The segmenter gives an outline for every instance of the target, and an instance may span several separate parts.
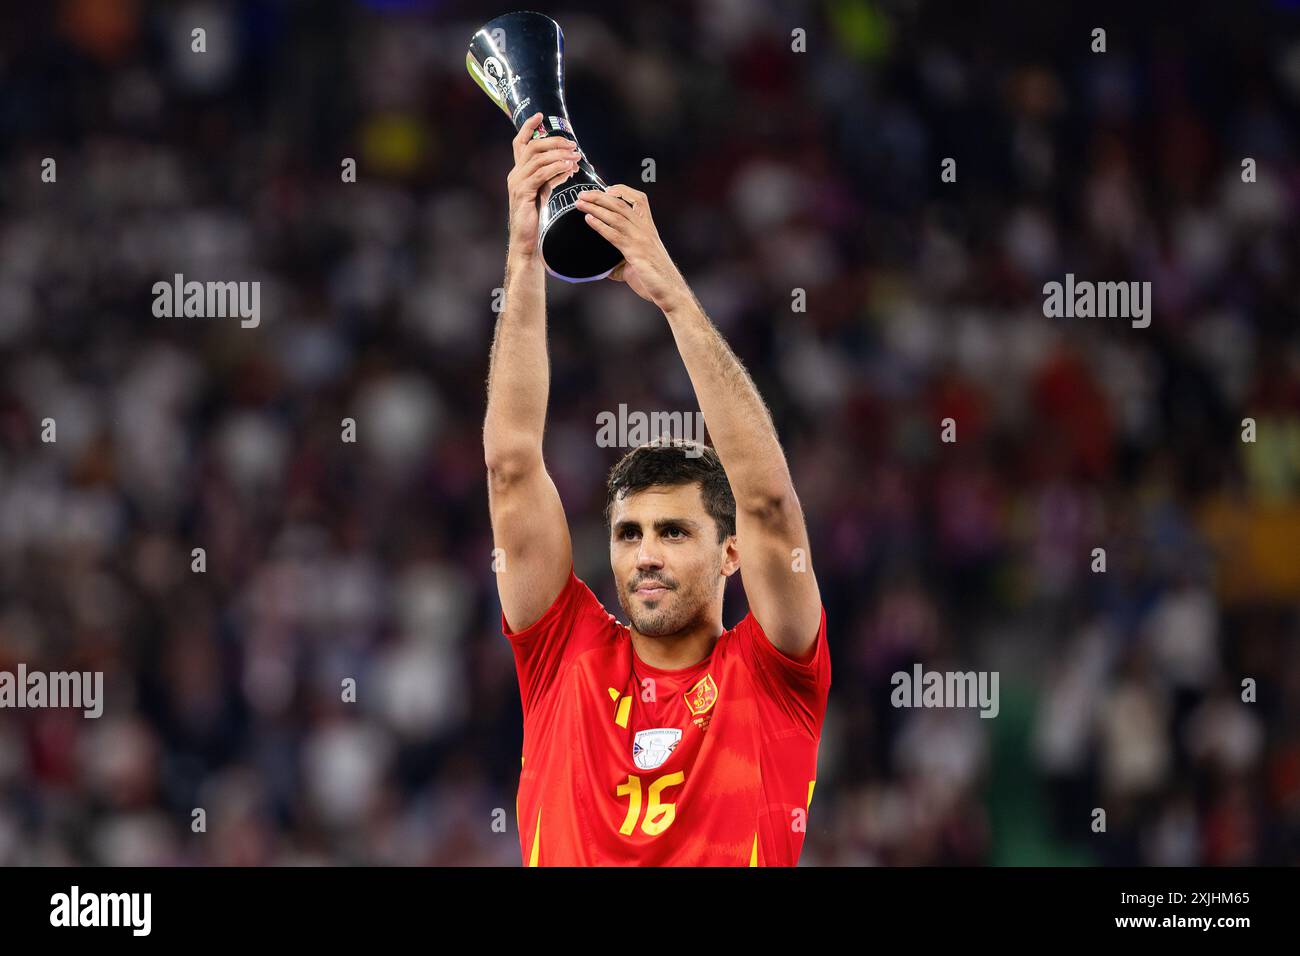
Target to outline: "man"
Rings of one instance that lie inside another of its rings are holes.
[[[564,137],[530,138],[542,115],[536,114],[514,139],[515,166],[508,178],[510,228],[504,304],[492,345],[484,439],[502,618],[516,661],[524,714],[524,741],[517,813],[526,865],[795,865],[802,847],[830,678],[825,613],[811,566],[805,522],[771,417],[742,365],[707,318],[658,238],[645,194],[621,185],[580,195],[578,205],[587,222],[626,257],[613,276],[662,310],[682,356],[716,450],[691,442],[656,442],[630,452],[610,472],[606,510],[611,564],[627,626],[616,621],[575,574],[564,509],[541,456],[549,377],[545,334],[544,273],[537,249],[538,205],[572,173],[578,154]],[[741,568],[750,612],[733,630],[723,630],[722,613],[725,580]]]

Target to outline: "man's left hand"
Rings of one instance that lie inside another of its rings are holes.
[[[610,278],[627,283],[638,295],[654,304],[666,313],[673,307],[690,298],[689,289],[667,252],[660,238],[651,214],[646,194],[622,184],[609,186],[608,191],[590,190],[579,193],[577,206],[585,215],[585,221],[624,255],[625,261],[611,273]]]

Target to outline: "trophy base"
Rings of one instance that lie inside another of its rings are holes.
[[[551,220],[540,242],[543,264],[551,275],[568,282],[586,282],[606,278],[623,260],[622,253],[587,224],[580,210],[571,206]]]

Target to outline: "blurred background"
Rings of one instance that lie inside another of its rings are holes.
[[[1300,161],[1300,3],[966,4],[680,0],[653,4],[569,2],[543,7],[565,30],[568,105],[581,144],[603,177],[648,191],[667,246],[771,404],[807,516],[835,665],[803,864],[1300,864]],[[103,670],[106,705],[99,721],[65,710],[0,710],[0,864],[520,864],[514,807],[522,732],[518,688],[495,593],[481,438],[493,294],[503,275],[511,126],[464,70],[468,39],[503,3],[55,0],[0,8],[0,669]],[[552,384],[546,456],[571,520],[578,573],[616,614],[602,514],[605,474],[623,450],[596,446],[596,415],[619,408],[694,411],[693,393],[662,317],[621,285],[549,283]],[[929,669],[998,669],[1001,714],[891,708],[889,675],[920,661]],[[1041,285],[1064,276],[1153,283],[1154,320],[1044,318]],[[261,320],[154,318],[151,285],[185,278],[262,282]],[[736,587],[723,613],[729,627],[746,612]],[[939,443],[941,418],[957,421],[958,443]],[[942,158],[957,158],[957,183],[940,182]],[[57,183],[40,182],[42,158],[57,159]],[[207,30],[207,54],[190,52],[193,27]],[[339,181],[344,157],[357,159],[357,183]],[[1107,53],[1091,53],[1093,27],[1107,29]],[[1107,809],[1107,833],[1092,833],[1092,807]],[[356,444],[340,441],[342,418],[357,420]],[[207,833],[190,832],[193,808],[206,809]],[[1106,573],[1091,572],[1092,548],[1106,548]],[[345,677],[357,680],[357,703],[340,702]],[[1240,702],[1245,677],[1257,681],[1257,703]],[[1242,158],[1257,161],[1257,182],[1242,183]],[[1256,419],[1257,441],[1242,443],[1242,418]],[[509,832],[492,832],[493,808],[505,809]],[[57,443],[40,440],[45,417],[57,421]],[[206,572],[191,571],[192,548],[206,549]]]

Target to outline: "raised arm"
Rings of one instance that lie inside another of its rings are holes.
[[[537,247],[539,202],[545,202],[553,188],[572,174],[577,156],[570,141],[562,137],[530,138],[542,117],[537,113],[521,128],[513,143],[515,164],[507,180],[509,196],[509,239],[504,288],[504,304],[496,325],[490,356],[484,448],[494,546],[502,551],[503,561],[498,561],[497,584],[503,612],[512,631],[520,631],[537,621],[559,594],[571,568],[571,540],[560,497],[544,465],[542,451],[549,386],[545,307],[545,275]]]
[[[749,609],[774,645],[788,656],[802,658],[810,652],[819,629],[822,605],[812,567],[805,521],[770,413],[741,362],[703,311],[660,240],[644,193],[618,184],[605,192],[580,193],[578,205],[587,215],[587,222],[625,255],[626,263],[613,275],[664,312],[689,375],[713,445],[723,465],[736,501],[737,546]]]

